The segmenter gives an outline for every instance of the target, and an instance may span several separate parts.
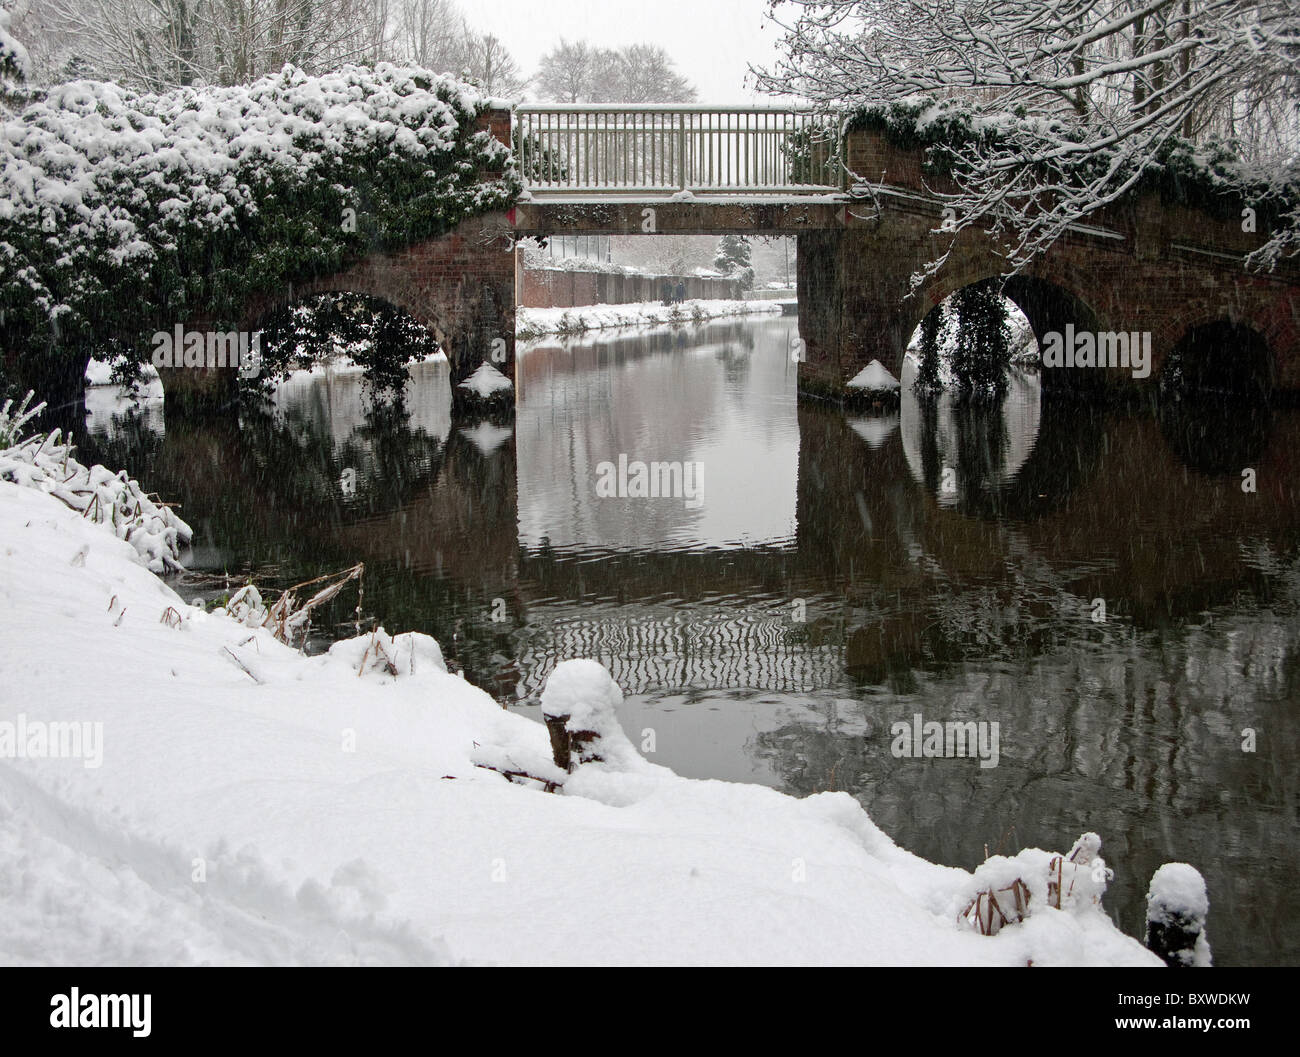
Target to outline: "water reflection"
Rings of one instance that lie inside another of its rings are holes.
[[[1030,455],[1039,434],[1042,400],[1038,373],[1012,369],[1008,378],[1008,392],[998,408],[957,404],[949,391],[929,400],[918,400],[909,387],[916,374],[913,362],[908,358],[901,379],[905,386],[899,413],[903,448],[913,477],[935,496],[942,506],[960,507],[980,492],[999,489],[1015,478]],[[946,468],[953,471],[945,488],[942,471]],[[852,427],[861,434],[862,430],[851,422]]]
[[[666,550],[790,545],[794,539],[799,436],[793,391],[796,377],[789,355],[777,355],[797,333],[795,321],[778,319],[762,324],[723,323],[700,327],[686,344],[686,330],[668,328],[623,336],[533,343],[518,350],[520,397],[517,412],[521,547],[554,552]],[[703,506],[652,498],[598,496],[596,484],[601,463],[617,465],[621,455],[629,461],[695,464],[704,468]]]
[[[366,560],[366,616],[435,635],[466,676],[526,712],[559,659],[592,655],[607,664],[628,694],[623,717],[629,731],[655,728],[659,761],[692,776],[758,780],[793,792],[848,789],[901,844],[940,861],[972,866],[988,851],[1065,845],[1086,828],[1100,831],[1118,875],[1109,905],[1127,931],[1139,932],[1146,880],[1161,861],[1187,860],[1203,868],[1213,899],[1211,934],[1220,963],[1296,961],[1300,905],[1290,874],[1299,848],[1295,726],[1300,628],[1300,502],[1291,454],[1300,442],[1300,414],[1235,412],[1228,419],[1184,404],[1161,413],[1073,406],[1041,393],[1034,375],[1016,377],[1001,408],[978,410],[905,398],[897,415],[852,415],[796,402],[789,351],[795,320],[767,320],[540,343],[519,353],[519,404],[514,421],[451,422],[445,367],[418,367],[403,409],[367,404],[359,378],[299,379],[279,391],[275,411],[232,427],[177,425],[161,436],[140,416],[86,437],[86,457],[127,466],[153,489],[177,498],[197,529],[198,566],[287,583]],[[982,771],[974,760],[896,760],[889,754],[889,724],[914,715],[1001,723],[1001,764]],[[704,463],[705,503],[693,510],[679,500],[599,499],[595,467],[619,457]],[[1241,491],[1242,466],[1257,470],[1258,492]],[[351,598],[332,616],[340,631],[351,626]],[[1244,729],[1257,730],[1257,752],[1242,752]],[[354,494],[339,487],[345,469],[357,471]]]

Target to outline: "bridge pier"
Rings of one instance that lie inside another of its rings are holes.
[[[908,300],[911,256],[898,253],[897,242],[878,229],[846,228],[804,233],[798,235],[797,263],[800,335],[805,345],[798,390],[805,395],[821,398],[840,398],[847,394],[845,384],[874,359],[896,376],[900,374],[906,345],[916,324],[911,320],[924,300],[924,291]]]

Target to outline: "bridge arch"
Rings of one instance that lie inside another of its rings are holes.
[[[1276,355],[1264,332],[1249,321],[1224,314],[1208,314],[1188,324],[1161,364],[1160,383],[1162,392],[1169,394],[1198,395],[1228,401],[1266,402],[1271,396],[1277,381],[1278,364]]]
[[[1088,330],[1094,332],[1105,329],[1100,315],[1089,302],[1059,277],[1030,273],[1010,277],[1002,283],[1002,292],[1023,313],[1040,345],[1045,334],[1052,331],[1063,333],[1066,326],[1071,324],[1077,331]],[[954,294],[977,283],[1001,279],[999,271],[986,266],[940,272],[913,297],[908,299],[903,329],[902,348],[897,355],[896,372],[900,378],[908,343],[915,330],[929,313]],[[1045,393],[1067,389],[1074,392],[1102,383],[1105,373],[1085,368],[1067,369],[1042,371],[1042,386]]]
[[[395,397],[402,394],[411,377],[407,366],[442,350],[435,330],[408,310],[384,297],[349,289],[308,292],[297,290],[292,298],[278,297],[247,322],[246,329],[262,333],[262,369],[274,375],[290,372],[302,364],[301,354],[314,363],[333,359],[338,350],[345,348],[358,367],[362,368],[365,385],[374,395],[383,390]],[[305,308],[311,311],[304,319],[297,312]]]
[[[273,296],[258,298],[245,307],[240,329],[253,331],[274,313],[291,307],[308,299],[330,294],[353,294],[386,304],[408,315],[426,329],[440,345],[444,344],[446,335],[437,312],[429,304],[420,302],[417,298],[406,296],[404,291],[390,289],[388,285],[366,276],[345,277],[333,276],[296,285]]]

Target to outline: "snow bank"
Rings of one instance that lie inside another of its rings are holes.
[[[445,671],[436,643],[422,635],[365,634],[310,659],[222,613],[187,606],[140,563],[134,547],[39,489],[0,480],[0,612],[0,721],[101,723],[102,765],[92,769],[75,759],[19,757],[0,764],[0,962],[22,964],[438,964],[457,961],[527,964],[595,963],[1158,964],[1136,941],[1119,934],[1098,906],[1038,907],[1021,923],[981,936],[956,917],[974,875],[926,862],[896,847],[845,792],[796,799],[760,786],[684,779],[644,759],[628,741],[625,760],[582,763],[569,775],[553,768],[547,729]],[[590,661],[561,667],[548,686],[545,706],[604,725],[619,688]],[[536,768],[559,792],[503,773]],[[393,664],[375,663],[377,643]]]
[[[693,322],[706,319],[753,314],[778,314],[783,310],[776,302],[757,300],[710,300],[694,299],[667,306],[661,302],[640,302],[612,305],[607,304],[561,308],[520,308],[516,310],[516,333],[523,338],[548,334],[568,334],[606,328]]]

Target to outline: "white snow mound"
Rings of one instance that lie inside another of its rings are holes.
[[[870,391],[880,391],[895,390],[900,388],[900,382],[877,360],[873,360],[846,384],[851,388],[858,388]]]
[[[460,383],[460,387],[469,390],[482,398],[486,398],[499,391],[513,389],[512,383],[505,375],[489,363],[484,362],[465,380]]]

